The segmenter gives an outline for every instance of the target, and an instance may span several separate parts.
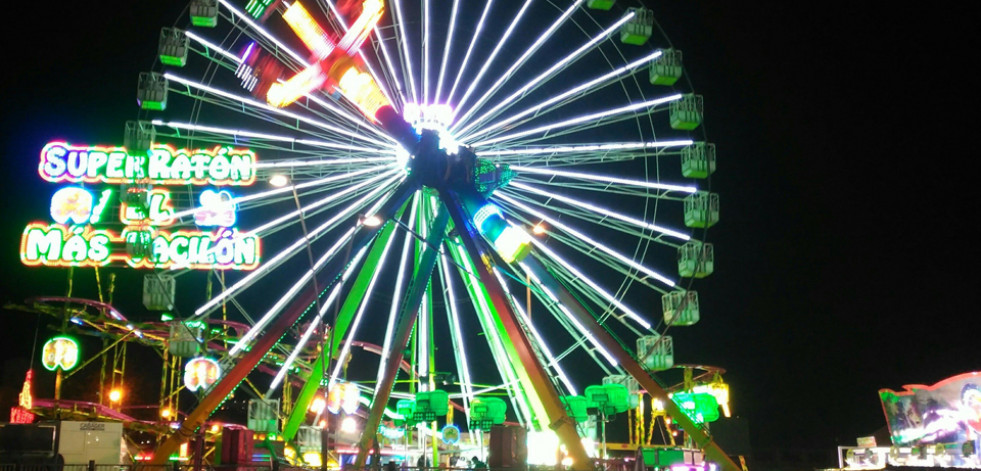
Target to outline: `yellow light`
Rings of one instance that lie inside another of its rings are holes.
[[[282,174],[273,174],[269,179],[269,184],[274,187],[283,187],[289,184],[290,180],[286,175]]]
[[[319,63],[315,63],[296,74],[285,82],[281,83],[278,82],[271,85],[267,93],[267,103],[276,107],[283,107],[288,105],[305,95],[321,87],[326,80],[326,76],[320,67]]]
[[[213,424],[210,429],[212,431],[210,432],[216,433],[220,430],[220,426],[217,424]]]
[[[542,235],[546,233],[546,229],[543,223],[539,223],[532,227],[532,232],[537,235]]]
[[[356,67],[352,65],[343,72],[337,82],[337,88],[350,100],[357,105],[368,118],[374,120],[375,114],[380,108],[389,104],[387,99],[369,74],[359,71]]]
[[[363,225],[370,227],[376,227],[380,226],[382,222],[381,218],[376,215],[367,215],[362,220]]]
[[[312,17],[299,1],[295,1],[282,15],[283,18],[295,33],[308,48],[320,59],[325,58],[333,50],[334,46],[328,38],[327,34]]]
[[[162,409],[161,409],[160,413],[161,417],[165,419],[169,419],[171,417],[172,413],[172,409],[168,408],[170,407],[166,407]]]
[[[325,399],[321,396],[316,396],[308,409],[311,412],[318,414],[322,413],[326,405]]]
[[[352,433],[356,432],[357,428],[357,424],[355,420],[351,417],[345,417],[342,421],[340,429],[343,432],[348,433]]]
[[[303,462],[312,467],[320,467],[322,463],[321,456],[319,452],[311,451],[303,453],[302,458]]]
[[[110,390],[109,396],[109,400],[112,402],[119,402],[122,398],[122,394],[123,396],[122,390],[118,388],[117,388]]]
[[[570,467],[571,467],[573,463],[573,459],[571,457],[567,456],[566,457],[562,459],[562,462],[563,466]]]

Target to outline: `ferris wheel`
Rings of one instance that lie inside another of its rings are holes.
[[[216,353],[223,374],[163,449],[187,438],[260,362],[272,360],[276,372],[266,384],[270,398],[291,378],[310,379],[295,399],[301,411],[320,385],[355,384],[373,396],[365,430],[376,430],[385,408],[413,393],[441,390],[468,414],[486,393],[502,395],[510,418],[534,430],[555,429],[578,463],[587,461],[565,406],[602,377],[649,391],[658,387],[649,374],[673,365],[672,327],[694,324],[700,319],[694,281],[711,274],[715,257],[705,234],[718,221],[719,201],[708,185],[715,168],[715,147],[704,136],[702,101],[683,74],[682,54],[667,40],[649,9],[625,7],[610,0],[480,2],[193,0],[181,22],[160,32],[159,59],[139,80],[140,119],[127,124],[127,150],[149,152],[151,162],[198,179],[169,193],[171,224],[221,226],[226,247],[156,246],[150,240],[128,239],[135,252],[147,255],[145,268],[166,268],[181,290],[176,303],[185,319],[201,321],[219,316],[246,320],[252,327]],[[180,163],[177,149],[212,149],[197,162],[192,155]],[[369,360],[351,359],[356,348],[371,344],[378,355]],[[241,178],[225,189],[208,185],[237,175]],[[395,386],[396,378],[411,379],[412,386]],[[235,168],[237,155],[251,166]]]

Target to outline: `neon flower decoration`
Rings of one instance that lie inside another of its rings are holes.
[[[249,185],[255,182],[256,156],[251,150],[217,146],[212,149],[176,149],[168,145],[155,144],[146,155],[129,155],[124,147],[87,146],[76,146],[61,142],[50,142],[42,149],[38,169],[42,178],[51,182],[71,182],[123,184],[138,180],[144,183],[165,185],[178,184],[209,185]]]
[[[58,336],[47,341],[42,348],[42,354],[41,361],[43,366],[50,371],[55,371],[59,368],[64,371],[70,370],[77,365],[79,356],[79,348],[77,342],[70,337]]]
[[[204,191],[200,196],[200,208],[194,214],[196,225],[203,227],[212,227],[216,226],[225,227],[229,227],[234,226],[236,219],[236,205],[230,193],[224,190],[216,192],[210,189]]]
[[[191,360],[185,365],[184,372],[184,383],[188,390],[194,392],[200,389],[205,390],[209,388],[221,377],[222,373],[220,365],[213,359],[205,357],[198,357]]]
[[[360,392],[354,383],[338,383],[328,392],[327,405],[328,411],[334,414],[338,414],[342,410],[348,414],[352,414],[357,410],[360,400]]]
[[[53,220],[60,224],[68,224],[70,220],[75,224],[85,224],[89,222],[91,218],[94,205],[94,200],[91,193],[79,187],[66,187],[57,191],[53,196],[51,200],[50,214]]]

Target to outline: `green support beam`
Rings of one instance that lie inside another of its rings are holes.
[[[339,345],[352,320],[358,304],[363,298],[375,267],[383,252],[385,247],[395,231],[396,224],[388,221],[381,230],[374,242],[347,296],[334,324],[334,334],[330,336],[333,341],[331,346],[325,346],[326,350],[318,356],[297,397],[292,410],[285,423],[283,430],[283,439],[289,442],[294,438],[305,418],[307,410],[315,397],[325,375],[328,356],[335,357],[339,354]],[[349,247],[345,264],[350,262],[350,257],[354,247]],[[404,207],[396,214],[396,218],[400,217]]]
[[[407,343],[413,326],[416,322],[420,305],[429,285],[439,252],[439,248],[445,236],[449,215],[445,209],[441,209],[431,226],[426,248],[415,275],[411,282],[398,314],[398,322],[394,337],[384,358],[382,381],[377,385],[359,445],[359,450],[354,465],[354,469],[364,469],[368,453],[371,449],[383,414],[389,400],[399,367],[401,355]]]
[[[719,464],[723,471],[741,471],[740,467],[720,448],[704,430],[700,427],[668,396],[667,392],[655,381],[647,370],[611,336],[563,285],[539,262],[533,256],[525,260],[525,264],[546,287],[556,293],[561,303],[594,338],[619,364],[626,371],[637,380],[641,387],[649,394],[663,403],[667,413],[693,440],[698,448],[702,450],[708,460]]]

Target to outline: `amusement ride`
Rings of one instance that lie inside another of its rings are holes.
[[[709,422],[728,411],[728,390],[718,368],[675,365],[671,330],[700,321],[696,281],[713,273],[714,253],[706,233],[719,219],[719,196],[709,190],[716,150],[704,135],[702,97],[693,91],[681,58],[649,10],[609,0],[452,2],[387,0],[192,0],[177,25],[160,30],[157,61],[137,82],[138,118],[126,123],[122,146],[51,142],[41,151],[40,176],[59,186],[52,196],[51,222],[31,223],[24,231],[20,256],[26,265],[65,267],[77,277],[91,269],[98,280],[98,301],[71,295],[32,298],[22,308],[56,316],[64,333],[91,333],[102,339],[103,351],[70,364],[72,336],[46,345],[44,355],[58,379],[53,400],[34,399],[33,412],[123,420],[154,439],[140,459],[155,465],[192,455],[236,464],[229,442],[275,442],[269,453],[312,466],[377,463],[382,454],[425,456],[423,463],[440,463],[447,457],[487,457],[486,442],[502,430],[529,443],[527,452],[583,470],[609,455],[605,425],[613,415],[628,414],[632,448],[657,445],[702,451],[706,461],[730,471],[739,468],[711,438]],[[126,344],[149,346],[161,359],[160,395],[148,408],[156,417],[138,421],[114,405],[109,391],[135,377],[126,360]],[[60,397],[60,383],[98,358],[103,371],[97,400],[70,402]],[[143,314],[123,313],[113,303],[115,277],[143,275]],[[231,398],[249,397],[248,410],[238,425],[216,419]],[[669,385],[658,373],[683,369],[684,381]],[[221,451],[204,451],[218,440],[226,443]]]

